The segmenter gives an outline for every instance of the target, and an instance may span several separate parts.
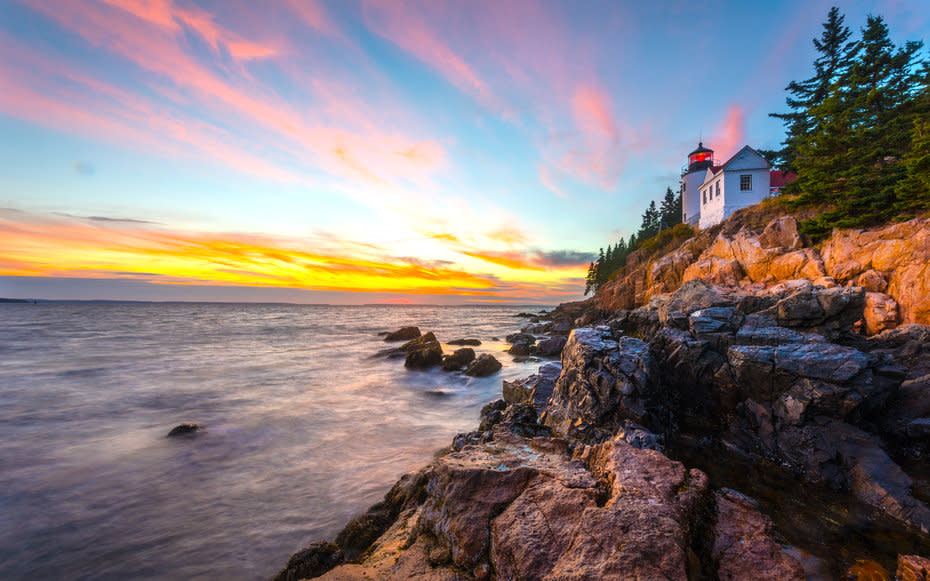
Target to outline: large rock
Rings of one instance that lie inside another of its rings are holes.
[[[550,357],[559,355],[567,342],[567,338],[557,334],[556,336],[548,337],[539,341],[536,346],[536,352],[541,355]]]
[[[387,333],[384,338],[384,341],[392,342],[393,341],[408,341],[421,336],[421,333],[418,327],[414,326],[408,326],[393,332]]]
[[[501,363],[493,356],[484,352],[468,365],[464,373],[467,375],[475,377],[485,377],[494,374],[502,368]]]
[[[557,382],[545,414],[544,423],[561,434],[569,434],[573,429],[588,424],[611,435],[625,418],[648,426],[647,416],[652,362],[648,344],[640,340],[629,337],[614,338],[608,329],[581,328],[573,330],[562,353],[563,370]]]
[[[683,282],[697,279],[709,284],[732,286],[736,286],[745,275],[742,267],[738,261],[714,256],[710,256],[693,263],[687,267],[682,278]]]
[[[770,519],[762,513],[756,501],[736,491],[725,488],[716,493],[716,515],[713,533],[711,556],[718,566],[718,579],[791,580],[803,581],[807,578],[800,563],[784,551],[784,547],[774,540],[774,528]]]
[[[502,393],[503,399],[509,403],[517,403],[532,402],[539,412],[544,411],[562,369],[561,363],[551,362],[540,367],[536,373],[525,378],[513,381],[503,380]]]
[[[889,296],[881,292],[867,292],[865,298],[864,317],[867,334],[872,335],[879,333],[886,330],[895,328],[899,324],[898,306],[897,302]]]
[[[429,332],[403,345],[400,349],[406,353],[405,363],[405,367],[415,369],[421,369],[439,365],[442,359],[442,349],[440,344],[432,332]]]
[[[922,218],[873,230],[847,230],[836,232],[824,243],[821,253],[829,274],[839,282],[844,283],[870,270],[886,273],[887,287],[884,291],[899,303],[902,322],[930,324],[930,219]]]
[[[760,313],[772,317],[780,325],[796,328],[809,329],[831,337],[850,331],[855,323],[862,318],[865,305],[865,293],[860,287],[832,288],[822,288],[805,286],[779,299],[776,304]]]
[[[689,579],[689,550],[693,540],[692,536],[708,493],[707,477],[700,471],[690,470],[655,451],[637,449],[620,440],[581,450],[577,455],[580,463],[567,462],[566,467],[586,467],[580,472],[543,472],[494,521],[492,527],[491,559],[499,579]]]
[[[474,350],[466,347],[466,348],[457,349],[450,355],[443,356],[441,366],[444,371],[457,371],[462,369],[471,362],[475,360],[476,356]]]

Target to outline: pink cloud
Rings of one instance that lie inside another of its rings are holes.
[[[304,23],[317,31],[330,36],[341,36],[340,31],[327,12],[322,3],[317,0],[284,0],[289,9],[299,16]]]
[[[587,134],[599,134],[611,139],[617,139],[618,135],[617,123],[610,104],[609,96],[602,90],[596,87],[581,85],[576,90],[572,102],[575,119],[579,127]]]
[[[495,101],[486,82],[480,78],[473,68],[440,37],[436,26],[427,22],[423,15],[427,5],[416,6],[393,0],[366,0],[363,5],[363,14],[367,25],[371,30],[389,40],[420,60],[434,68],[451,83],[467,93],[475,95],[487,103]]]
[[[297,109],[237,69],[218,71],[189,52],[180,26],[192,27],[211,45],[224,46],[235,59],[246,60],[270,56],[270,49],[264,45],[241,40],[208,15],[195,9],[182,10],[169,1],[110,0],[115,6],[76,0],[53,2],[38,0],[31,5],[97,47],[132,62],[141,69],[146,84],[156,93],[173,95],[172,102],[183,107],[173,111],[170,103],[153,103],[137,89],[103,88],[104,95],[119,91],[124,94],[101,104],[92,91],[84,91],[85,104],[80,110],[70,106],[72,89],[61,78],[71,75],[60,66],[44,79],[23,71],[6,70],[23,92],[14,104],[8,94],[5,107],[10,113],[101,137],[100,127],[106,127],[111,138],[171,150],[176,142],[195,146],[199,156],[205,153],[242,171],[294,180],[294,172],[250,153],[260,142],[280,155],[261,155],[264,159],[291,160],[307,170],[320,169],[350,180],[379,184],[394,180],[422,183],[444,162],[444,150],[438,141],[408,136],[384,126],[356,101],[321,90],[313,95],[320,107]],[[28,93],[37,95],[58,113],[43,118],[43,112],[30,107]],[[94,131],[90,117],[107,120]],[[339,119],[328,119],[324,113],[339,109]],[[131,108],[144,103],[147,110],[145,116]],[[332,127],[331,121],[344,122],[343,127]],[[149,131],[150,136],[136,138]]]
[[[745,111],[739,104],[730,104],[723,119],[718,125],[712,134],[712,138],[708,141],[712,146],[719,161],[724,161],[728,159],[741,147],[745,144]]]

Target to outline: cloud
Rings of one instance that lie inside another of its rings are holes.
[[[476,97],[482,102],[490,105],[496,101],[487,84],[464,58],[450,47],[448,43],[439,35],[438,27],[433,23],[428,23],[424,14],[429,14],[431,8],[437,8],[429,3],[418,4],[391,0],[363,0],[363,15],[366,25],[374,32],[390,41],[408,53],[436,70],[441,76],[464,92]]]
[[[717,126],[712,134],[712,143],[718,163],[725,161],[735,154],[739,148],[745,145],[745,112],[741,105],[732,104],[727,107],[725,116]]]
[[[546,265],[559,267],[566,266],[585,266],[597,257],[591,252],[582,252],[570,250],[557,250],[555,251],[539,251],[536,255],[539,262]]]
[[[145,85],[129,85],[126,80],[140,75],[122,75],[117,83],[109,83],[99,70],[83,73],[84,64],[66,55],[40,52],[0,33],[0,49],[14,57],[0,62],[0,81],[13,88],[0,95],[0,112],[57,128],[172,157],[206,158],[237,171],[283,182],[309,182],[308,175],[323,172],[348,183],[380,186],[429,183],[430,176],[445,164],[445,150],[437,139],[409,136],[374,116],[379,111],[332,89],[338,85],[319,78],[312,85],[308,103],[296,107],[253,79],[247,69],[222,62],[224,53],[243,63],[275,55],[275,46],[242,37],[216,22],[212,15],[196,8],[182,8],[169,1],[113,0],[108,4],[78,0],[38,0],[28,5],[83,39],[93,48],[136,66]],[[215,52],[211,55],[200,55],[188,41],[188,32],[193,33]],[[389,108],[384,113],[386,119],[403,116]],[[153,100],[153,92],[166,98]]]

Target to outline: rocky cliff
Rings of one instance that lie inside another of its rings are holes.
[[[724,223],[699,234],[668,253],[646,259],[639,251],[629,257],[627,267],[598,291],[593,303],[604,312],[635,308],[647,304],[652,297],[674,291],[687,281],[698,279],[710,284],[755,294],[789,281],[805,280],[826,288],[837,286],[861,287],[866,293],[865,330],[871,335],[904,323],[930,324],[930,219],[922,218],[869,231],[849,230],[837,231],[819,246],[814,247],[798,233],[796,218],[789,215],[778,216],[767,222],[760,223],[758,214],[749,210],[736,214]]]
[[[816,249],[799,236],[794,218],[782,215],[754,225],[745,215],[701,234],[663,255],[647,259],[631,256],[627,269],[588,302],[563,306],[523,330],[530,334],[570,329],[559,363],[545,364],[535,376],[502,385],[502,399],[485,406],[477,430],[458,435],[430,466],[402,478],[379,504],[351,522],[333,542],[319,542],[296,554],[276,579],[718,579],[891,579],[928,579],[930,548],[930,333],[927,298],[930,221],[920,219],[869,232],[839,232]]]

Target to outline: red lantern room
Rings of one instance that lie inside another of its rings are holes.
[[[689,160],[688,173],[701,170],[705,170],[713,165],[713,150],[703,147],[703,143],[699,142],[699,147],[689,154]]]

